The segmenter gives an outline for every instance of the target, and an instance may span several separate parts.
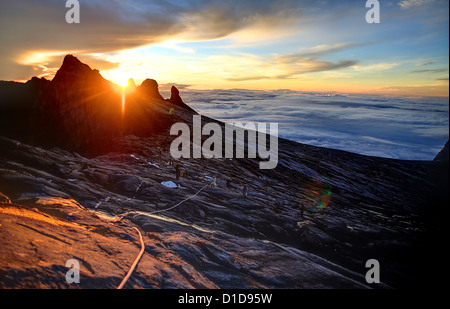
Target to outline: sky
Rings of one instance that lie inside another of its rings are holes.
[[[0,7],[0,80],[24,81],[34,76],[52,78],[66,54],[73,54],[92,67],[100,70],[105,78],[121,84],[133,77],[138,85],[147,78],[155,79],[161,84],[175,83],[194,89],[236,89],[265,90],[288,89],[296,91],[326,91],[405,96],[449,96],[449,39],[448,26],[449,0],[412,0],[380,1],[380,23],[367,24],[365,17],[368,9],[364,0],[323,1],[319,0],[264,0],[254,1],[230,0],[80,0],[80,24],[68,24],[64,18],[68,9],[64,0],[1,0]]]

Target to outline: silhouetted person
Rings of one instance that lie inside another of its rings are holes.
[[[243,190],[243,198],[245,201],[248,195],[248,189],[246,185],[244,185]]]
[[[175,167],[176,173],[176,179],[179,180],[180,176],[180,169],[178,163]]]

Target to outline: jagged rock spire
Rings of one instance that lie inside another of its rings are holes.
[[[150,97],[154,99],[156,99],[164,101],[164,98],[160,95],[159,90],[159,86],[157,82],[155,80],[151,79],[146,79],[141,85],[139,88],[141,92],[141,93],[146,94]]]

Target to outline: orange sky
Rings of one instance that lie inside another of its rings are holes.
[[[448,96],[448,1],[434,0],[421,1],[407,0],[381,3],[381,24],[368,24],[365,20],[367,8],[358,1],[319,2],[302,0],[257,1],[181,1],[176,4],[154,1],[135,1],[95,4],[91,2],[81,4],[81,24],[74,25],[53,17],[65,14],[65,8],[55,5],[54,1],[44,0],[38,4],[29,0],[19,2],[7,0],[0,11],[0,52],[2,53],[0,79],[9,80],[26,80],[34,76],[52,77],[60,65],[65,54],[73,54],[92,67],[100,70],[104,77],[124,85],[129,78],[134,78],[137,84],[148,78],[153,78],[161,84],[170,83],[185,84],[197,89],[236,88],[259,89],[288,89],[304,91],[325,91],[371,93],[391,95],[413,95]]]

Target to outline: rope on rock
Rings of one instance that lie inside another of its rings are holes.
[[[211,185],[211,183],[209,183],[203,187],[199,190],[193,195],[187,198],[175,205],[167,209],[159,210],[151,212],[148,212],[148,214],[152,214],[164,212],[171,210],[179,206],[183,203],[195,197],[196,196],[207,187]]]
[[[141,247],[141,250],[135,260],[127,274],[124,278],[120,284],[117,288],[118,289],[122,289],[132,274],[141,258],[145,251],[145,244],[143,240],[142,236],[139,230],[135,227],[133,227],[138,233],[139,235]]]
[[[125,285],[131,276],[140,260],[142,257],[145,251],[145,245],[141,232],[136,227],[132,227],[138,232],[140,240],[141,248],[141,249],[139,253],[127,274],[123,279],[119,286],[118,285],[117,289],[122,289]],[[207,187],[211,185],[212,182],[210,182],[197,191],[195,194],[187,198],[175,205],[167,209],[150,212],[149,214],[153,214],[168,211],[175,208],[179,206],[183,203],[195,197],[196,196]],[[127,214],[131,213],[133,212],[129,212]]]
[[[146,212],[146,214],[153,214],[165,212],[173,209],[179,206],[185,202],[193,198],[206,188],[211,185],[212,182],[210,182],[196,192],[195,194],[183,200],[177,204],[169,208],[161,210],[158,210],[150,212]],[[118,220],[122,220],[125,216],[135,213],[136,214],[140,214],[139,212],[133,211],[129,211],[119,215],[120,219]]]

